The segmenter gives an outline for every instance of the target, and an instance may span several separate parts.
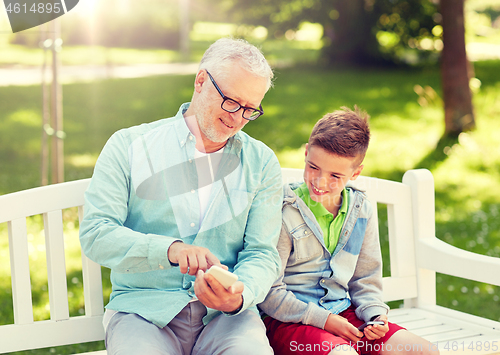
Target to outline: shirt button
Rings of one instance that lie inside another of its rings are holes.
[[[164,268],[164,266],[160,264],[159,263],[159,268],[163,270]]]
[[[193,136],[190,135],[189,138],[191,140],[193,140]]]
[[[195,227],[195,223],[194,222],[190,224],[191,227]]]
[[[323,279],[319,282],[323,284],[325,283],[325,280]]]
[[[192,159],[189,159],[189,163],[192,163]]]
[[[307,235],[308,233],[307,229],[306,231],[305,229],[304,234]]]
[[[192,188],[191,193],[195,193],[195,190],[193,189]]]

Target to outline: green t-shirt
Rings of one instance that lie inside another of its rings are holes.
[[[322,204],[311,199],[307,185],[304,183],[295,190],[296,195],[302,199],[312,212],[323,232],[325,245],[331,254],[337,245],[340,235],[348,210],[348,194],[345,188],[341,191],[342,199],[342,205],[339,210],[337,216],[333,219],[333,214],[328,211]]]

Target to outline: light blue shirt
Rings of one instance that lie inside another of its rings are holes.
[[[281,262],[276,248],[281,225],[282,181],[279,163],[271,149],[241,131],[227,141],[213,185],[206,213],[200,224],[200,209],[198,195],[198,179],[207,179],[197,175],[194,155],[196,139],[186,125],[183,114],[189,106],[188,102],[182,105],[175,117],[118,131],[107,142],[96,164],[92,180],[85,195],[85,214],[80,226],[80,238],[83,252],[92,260],[111,269],[112,294],[107,309],[138,314],[161,328],[166,325],[195,297],[193,287],[195,276],[180,273],[179,267],[170,264],[167,255],[168,247],[177,240],[207,248],[245,284],[242,311],[249,308],[257,312],[255,305],[264,300],[271,286],[278,276]],[[205,324],[221,312],[210,309],[204,320]]]

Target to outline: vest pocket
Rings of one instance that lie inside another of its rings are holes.
[[[322,246],[314,234],[304,222],[289,233],[292,235],[293,249],[293,255],[295,259],[303,261],[312,259],[317,257],[323,253],[323,248]]]

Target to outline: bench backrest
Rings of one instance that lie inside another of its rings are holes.
[[[80,220],[83,214],[84,193],[91,179],[85,179],[18,192],[0,197],[0,223],[7,222],[10,254],[14,324],[0,325],[0,353],[93,341],[105,339],[101,323],[103,311],[103,296],[100,266],[91,261],[82,254],[82,266],[85,307],[84,315],[70,317],[69,310],[62,213],[65,208],[78,207]],[[412,205],[412,187],[408,184],[361,176],[356,181],[356,186],[366,191],[370,201],[375,205],[378,203],[387,204],[391,276],[384,278],[384,301],[403,300],[414,303],[418,296],[415,259],[414,227]],[[29,245],[27,237],[26,218],[38,214],[43,215],[46,248],[48,289],[50,304],[50,320],[34,321],[29,263]],[[300,181],[302,177],[302,170],[282,168],[284,182]],[[425,224],[431,224],[433,229],[434,217]],[[420,171],[412,171],[419,175]],[[433,205],[425,207],[433,209]]]
[[[83,215],[84,193],[91,179],[76,181],[42,187],[0,196],[0,223],[7,222],[10,257],[12,292],[14,316],[14,324],[0,326],[0,353],[101,340],[104,336],[102,325],[103,297],[100,266],[91,261],[82,254],[82,267],[85,304],[85,316],[70,317],[69,312],[62,211],[67,208],[78,207],[80,219]],[[50,312],[50,320],[42,321],[34,321],[29,260],[29,248],[26,217],[42,214],[44,227]]]

